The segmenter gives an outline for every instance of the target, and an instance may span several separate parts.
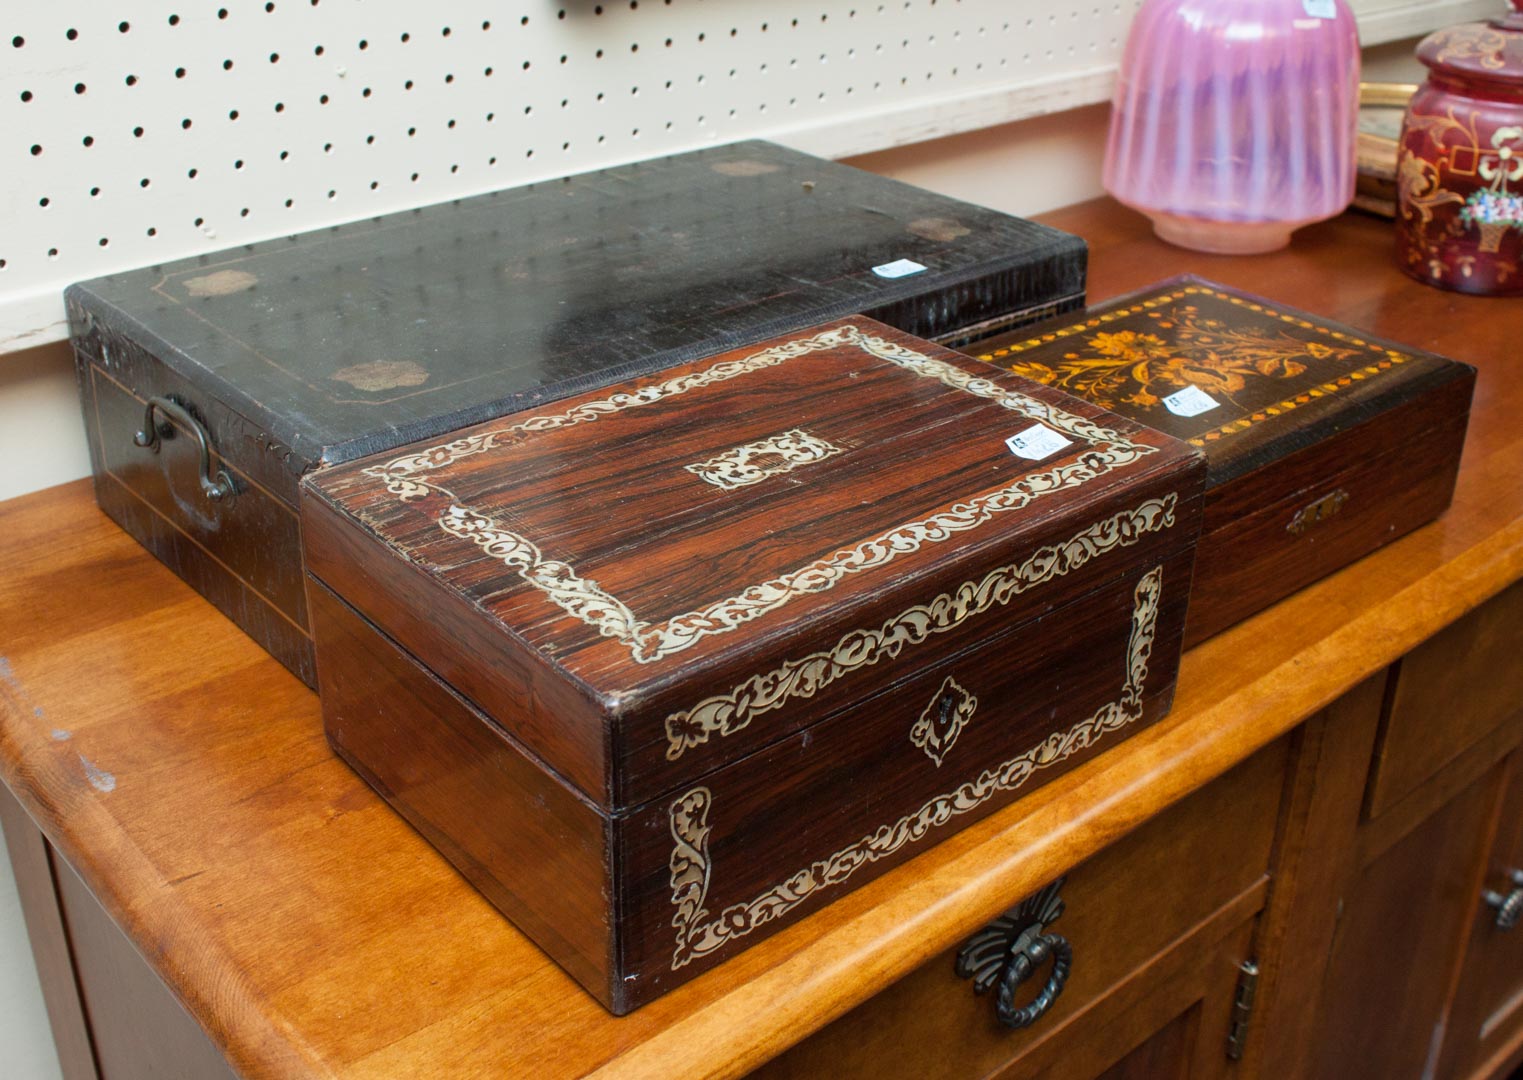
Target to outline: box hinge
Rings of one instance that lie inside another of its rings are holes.
[[[1240,966],[1226,1048],[1227,1058],[1232,1061],[1241,1060],[1254,1004],[1259,971],[1257,964],[1251,960],[1243,962]]]

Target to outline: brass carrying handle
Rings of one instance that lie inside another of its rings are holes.
[[[1502,931],[1512,930],[1523,916],[1523,871],[1511,868],[1507,873],[1507,877],[1514,887],[1508,894],[1504,895],[1489,889],[1482,892],[1482,899],[1486,904],[1496,910],[1495,927]]]
[[[214,478],[211,471],[211,454],[208,436],[203,425],[183,406],[168,397],[152,397],[147,401],[142,429],[136,433],[133,440],[135,445],[158,452],[162,438],[172,435],[175,428],[165,421],[162,425],[156,416],[156,411],[189,430],[198,441],[200,486],[208,499],[214,502],[229,500],[236,494],[237,489],[226,470],[219,468]]]

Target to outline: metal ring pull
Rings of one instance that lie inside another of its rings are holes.
[[[205,428],[190,412],[177,402],[167,397],[152,397],[147,401],[143,426],[134,436],[135,445],[158,452],[162,438],[172,435],[174,428],[166,422],[162,426],[156,417],[156,411],[189,430],[197,440],[199,451],[199,484],[207,498],[215,503],[230,500],[237,492],[236,486],[226,470],[218,468],[216,475],[212,477],[210,444]]]
[[[1062,993],[1073,964],[1073,948],[1063,936],[1046,932],[1046,927],[1061,915],[1065,907],[1058,893],[1065,880],[1060,878],[971,937],[959,951],[955,971],[960,977],[973,979],[975,992],[981,994],[998,985],[995,1006],[996,1017],[1002,1025],[1016,1030],[1030,1026],[1048,1012]],[[1027,982],[1050,957],[1053,966],[1041,990],[1030,1003],[1017,1009],[1014,1004],[1015,989]]]
[[[1014,949],[1011,960],[1005,967],[996,999],[996,1015],[1001,1024],[1012,1029],[1025,1028],[1036,1022],[1051,1008],[1063,990],[1072,965],[1073,956],[1072,947],[1063,936],[1053,934],[1039,934]],[[1029,979],[1050,955],[1053,962],[1052,969],[1044,985],[1035,998],[1024,1007],[1014,1008],[1015,989]]]
[[[1507,873],[1508,878],[1515,887],[1505,896],[1492,890],[1485,890],[1482,894],[1482,898],[1486,904],[1496,910],[1495,927],[1505,932],[1516,926],[1523,914],[1523,871],[1511,868]]]

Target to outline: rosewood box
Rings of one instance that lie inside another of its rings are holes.
[[[110,515],[304,680],[314,680],[300,559],[297,484],[304,473],[823,320],[863,311],[919,335],[956,339],[1082,305],[1085,245],[1064,233],[769,144],[748,142],[555,180],[76,284],[67,296],[99,503]]]
[[[1204,449],[1208,463],[1207,493],[1185,644],[1193,645],[1440,515],[1452,498],[1476,374],[1471,367],[1189,276],[1024,331],[994,337],[970,350],[982,360],[1096,403]]]
[[[1205,473],[1199,451],[1099,408],[859,317],[799,332],[307,476],[301,507],[325,726],[331,745],[527,934],[616,1014],[636,1007],[1158,719],[1171,704]]]

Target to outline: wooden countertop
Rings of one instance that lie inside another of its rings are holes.
[[[316,698],[97,511],[85,481],[0,504],[0,777],[236,1066],[251,1076],[525,1075],[733,1076],[766,1059],[957,941],[1018,899],[1280,735],[1523,574],[1523,303],[1453,296],[1412,283],[1393,268],[1389,225],[1353,215],[1300,232],[1289,252],[1239,260],[1191,254],[1154,241],[1143,219],[1102,200],[1046,216],[1091,242],[1091,299],[1099,300],[1187,270],[1475,364],[1482,370],[1455,505],[1435,523],[1188,653],[1170,718],[629,1017],[613,1019],[508,924],[325,747]]]

